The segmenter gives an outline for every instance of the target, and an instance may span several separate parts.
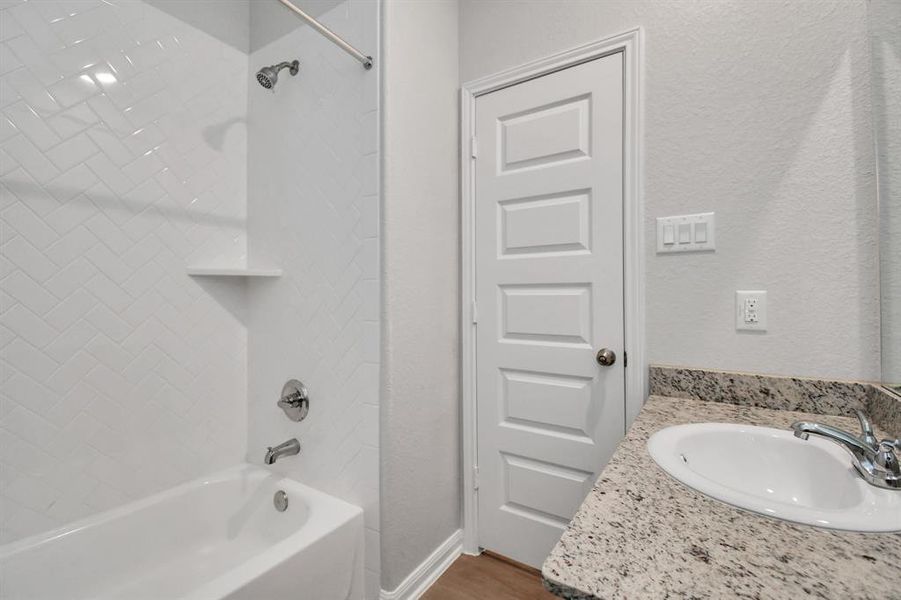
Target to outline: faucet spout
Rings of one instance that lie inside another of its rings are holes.
[[[280,458],[284,456],[291,456],[299,454],[301,449],[300,443],[295,437],[285,442],[274,447],[268,447],[264,457],[264,463],[267,465],[272,465]]]
[[[861,411],[857,411],[862,431],[860,436],[848,432],[831,426],[813,422],[799,421],[791,426],[795,437],[806,441],[811,434],[842,446],[853,458],[853,467],[866,482],[879,488],[901,490],[901,467],[895,452],[901,449],[901,440],[876,440],[869,418]]]
[[[800,421],[793,424],[792,427],[795,437],[805,440],[812,434],[825,438],[845,447],[850,452],[856,456],[863,457],[875,454],[876,448],[858,437],[850,433],[834,427],[817,423]]]

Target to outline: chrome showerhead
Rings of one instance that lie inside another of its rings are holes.
[[[297,74],[299,70],[299,61],[295,60],[290,62],[283,62],[262,68],[257,72],[256,77],[261,86],[267,89],[272,89],[276,84],[278,79],[278,75],[281,70],[287,68],[289,69],[289,73],[293,76]]]

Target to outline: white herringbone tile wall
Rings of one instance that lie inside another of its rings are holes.
[[[0,543],[16,539],[148,494],[241,460],[246,447],[246,331],[242,309],[245,291],[241,284],[205,283],[185,276],[186,262],[240,262],[245,256],[247,55],[138,0],[6,0],[0,3],[0,280]]]
[[[283,271],[281,279],[252,283],[249,296],[249,415],[248,461],[259,463],[266,447],[296,436],[302,442],[302,454],[279,462],[273,468],[366,509],[366,586],[368,598],[379,597],[378,425],[380,293],[378,275],[379,246],[378,145],[378,56],[372,71],[368,71],[308,27],[304,27],[252,53],[250,69],[297,58],[301,69],[295,78],[284,71],[272,93],[254,85],[249,92],[249,185],[248,213],[251,262],[279,264]],[[370,0],[348,0],[319,18],[363,51],[374,54],[378,47],[378,4]],[[285,380],[298,377],[310,388],[311,404],[308,419],[299,424],[287,420],[275,403]]]

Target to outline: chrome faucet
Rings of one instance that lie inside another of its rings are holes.
[[[295,437],[285,442],[274,447],[268,447],[264,459],[264,463],[267,465],[272,465],[280,458],[284,456],[291,456],[299,454],[301,447],[299,442]]]
[[[817,423],[800,421],[792,425],[795,437],[805,440],[812,434],[836,443],[849,452],[853,458],[852,465],[866,482],[880,488],[901,490],[901,469],[896,451],[901,452],[901,439],[877,441],[869,417],[862,410],[855,410],[860,424],[861,432],[859,436],[837,428]]]

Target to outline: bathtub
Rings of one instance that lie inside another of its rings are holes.
[[[194,600],[209,599],[250,600],[360,600],[363,596],[363,510],[255,465],[240,465],[51,532],[0,546],[0,597],[4,600],[63,600],[96,599]],[[277,490],[284,490],[288,497],[288,509],[279,513],[272,500]]]

